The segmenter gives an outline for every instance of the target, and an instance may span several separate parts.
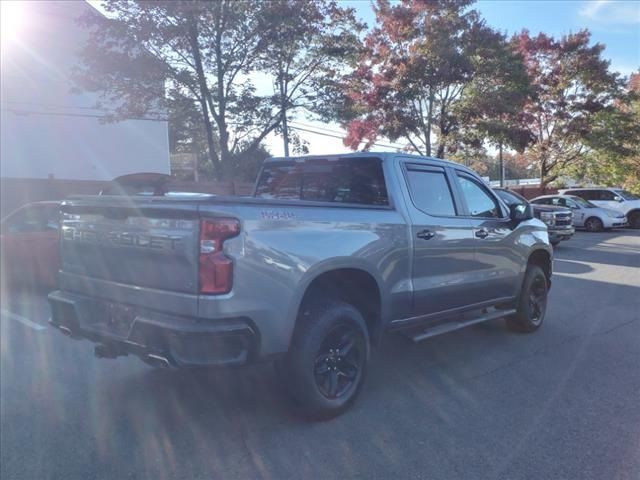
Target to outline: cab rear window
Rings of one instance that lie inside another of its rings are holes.
[[[376,158],[350,158],[341,160],[311,159],[300,163],[292,162],[275,162],[265,165],[259,177],[254,197],[270,199],[289,199],[385,206],[389,204],[381,161]]]

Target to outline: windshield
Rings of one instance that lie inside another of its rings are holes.
[[[586,208],[597,208],[596,205],[595,205],[590,202],[589,201],[577,196],[570,196],[570,199],[576,203],[581,207]]]
[[[636,200],[640,200],[640,196],[634,194],[626,190],[614,190],[615,192],[625,200],[629,201]]]

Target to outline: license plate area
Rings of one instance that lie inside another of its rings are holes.
[[[105,304],[101,320],[96,326],[103,332],[112,336],[116,336],[124,339],[128,338],[133,324],[137,314],[136,310],[132,307],[122,304],[109,302]]]

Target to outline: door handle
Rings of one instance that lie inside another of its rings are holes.
[[[428,240],[434,237],[435,235],[435,233],[427,229],[426,229],[417,233],[417,237],[421,239]]]
[[[475,234],[476,237],[482,239],[486,238],[489,234],[489,233],[486,229],[482,228],[482,229],[476,231]]]

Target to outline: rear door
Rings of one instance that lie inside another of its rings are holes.
[[[413,245],[412,278],[414,293],[413,312],[415,317],[432,314],[461,307],[475,300],[468,273],[474,260],[474,241],[469,220],[459,217],[449,176],[443,167],[436,164],[418,164],[405,161],[401,167],[407,186],[408,197],[406,202],[411,221],[411,230]]]
[[[477,302],[487,302],[509,299],[515,295],[518,287],[517,280],[520,273],[522,259],[518,257],[516,245],[519,236],[513,232],[514,227],[510,219],[509,214],[502,206],[493,192],[478,178],[464,171],[455,169],[455,184],[463,203],[463,210],[462,214],[471,224],[475,250],[475,260],[472,264],[474,268],[469,273],[477,284],[476,297]]]
[[[598,190],[597,200],[593,203],[601,207],[610,209],[622,212],[624,212],[624,204],[623,206],[624,199],[612,191],[602,189],[604,190]]]

